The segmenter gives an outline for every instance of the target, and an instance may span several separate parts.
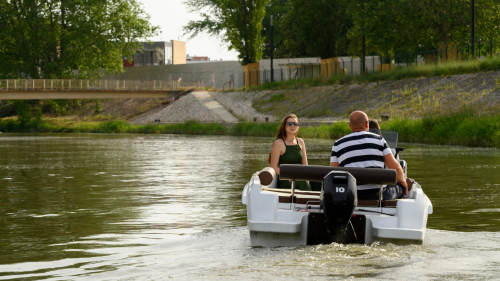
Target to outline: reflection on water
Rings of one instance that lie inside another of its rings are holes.
[[[471,148],[451,146],[407,145],[404,154],[409,166],[409,176],[418,180],[433,203],[435,213],[429,217],[428,228],[464,231],[500,231],[500,224],[498,208],[500,204],[500,150],[488,148]],[[483,210],[479,214],[477,210]]]
[[[272,139],[204,136],[152,135],[45,134],[41,135],[1,134],[0,139],[0,266],[0,279],[25,278],[29,279],[86,277],[107,279],[148,277],[152,279],[187,278],[207,279],[226,278],[283,279],[291,277],[309,279],[379,278],[390,279],[397,277],[428,279],[475,277],[486,279],[497,269],[500,261],[493,253],[500,247],[499,193],[500,181],[500,151],[493,149],[406,144],[402,156],[408,163],[409,176],[418,180],[434,205],[434,214],[429,217],[426,243],[422,246],[397,246],[389,244],[359,245],[325,245],[289,248],[250,248],[246,223],[246,211],[241,202],[241,190],[254,172],[265,166],[265,159],[272,143]],[[306,140],[310,165],[328,165],[332,140]],[[475,265],[487,268],[483,271],[465,273],[467,257]],[[438,266],[446,266],[447,271],[440,270]],[[479,256],[491,256],[488,261]]]

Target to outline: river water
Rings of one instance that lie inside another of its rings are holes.
[[[402,156],[408,163],[409,176],[418,181],[434,205],[434,214],[429,216],[425,244],[403,246],[379,243],[368,245],[341,245],[337,244],[297,247],[251,248],[246,223],[246,208],[241,203],[241,191],[251,175],[265,166],[265,159],[272,143],[272,139],[218,136],[70,134],[0,134],[0,280],[118,280],[185,280],[256,279],[341,280],[355,278],[362,280],[382,279],[393,280],[401,279],[430,280],[497,279],[500,268],[500,151],[496,149],[406,144]],[[310,165],[328,165],[332,140],[306,139]]]

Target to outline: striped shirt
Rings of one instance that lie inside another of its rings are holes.
[[[379,135],[366,131],[360,131],[358,132],[354,132],[336,141],[332,147],[331,162],[338,162],[340,167],[378,168],[384,168],[384,156],[392,152],[391,151],[385,139]],[[381,185],[373,184],[368,184],[364,185],[358,185],[357,190],[378,189]]]

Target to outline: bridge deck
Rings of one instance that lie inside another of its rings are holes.
[[[87,99],[110,98],[161,98],[170,97],[173,91],[185,90],[197,86],[198,82],[165,81],[115,80],[98,80],[94,81],[90,80],[62,79],[25,79],[21,80],[0,80],[0,100],[40,99]]]

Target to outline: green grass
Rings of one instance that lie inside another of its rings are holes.
[[[247,136],[270,137],[275,137],[278,131],[280,124],[276,123],[251,123],[246,122],[242,123],[239,123],[230,128],[228,128],[227,133],[228,135],[239,136]]]
[[[468,60],[434,64],[431,63],[423,65],[404,67],[399,67],[392,71],[378,72],[370,73],[366,75],[356,75],[352,76],[343,74],[333,75],[329,77],[319,76],[312,78],[302,78],[294,80],[281,81],[269,83],[257,86],[253,86],[249,89],[253,91],[272,90],[286,90],[297,89],[305,87],[314,87],[341,84],[339,85],[354,83],[364,83],[405,79],[424,77],[435,77],[474,73],[490,71],[500,71],[500,57],[485,58],[483,61],[475,60]]]
[[[468,111],[440,116],[428,116],[418,119],[399,118],[388,121],[381,124],[382,129],[399,131],[399,141],[422,143],[459,145],[477,147],[495,147],[500,148],[500,116],[494,115],[481,115]],[[53,132],[98,133],[127,133],[150,134],[180,134],[250,136],[274,138],[279,128],[279,123],[240,123],[230,127],[226,127],[220,124],[203,124],[193,121],[180,124],[152,125],[135,125],[122,121],[111,121],[99,123],[81,123],[68,127],[55,125],[45,121],[34,121],[23,124],[17,120],[0,121],[0,132]],[[336,139],[351,133],[347,122],[338,122],[331,125],[325,125],[306,127],[301,127],[298,137],[309,138]]]
[[[276,94],[271,96],[270,98],[270,102],[280,102],[284,100],[285,95],[282,93],[280,94]]]
[[[459,145],[475,147],[495,147],[500,148],[500,116],[496,116],[492,115],[486,116],[471,112],[462,112],[441,116],[427,116],[420,119],[396,119],[386,122],[380,126],[384,129],[398,131],[399,135],[400,141],[421,143]]]
[[[8,120],[6,121],[0,121],[0,131],[5,132],[34,132],[38,133],[55,132],[91,133],[132,133],[155,134],[188,134],[211,135],[222,135],[227,134],[227,129],[223,125],[217,124],[202,124],[197,122],[191,121],[182,124],[150,125],[133,125],[121,120],[117,121],[112,121],[97,123],[91,123],[81,122],[70,126],[56,125],[46,121],[33,121],[25,123],[15,120]]]

